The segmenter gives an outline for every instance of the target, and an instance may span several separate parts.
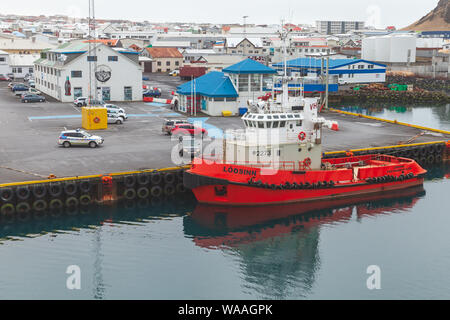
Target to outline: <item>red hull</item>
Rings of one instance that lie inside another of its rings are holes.
[[[383,161],[375,161],[373,156],[366,156],[328,160],[336,164],[350,162],[356,163],[360,161],[373,162],[371,165],[358,168],[345,168],[330,170],[311,170],[300,172],[281,170],[271,172],[256,167],[225,164],[209,163],[204,162],[195,165],[186,173],[187,187],[191,189],[200,203],[229,206],[253,206],[283,204],[344,199],[388,192],[423,185],[423,175],[427,172],[412,160],[384,156],[380,156]],[[295,183],[295,188],[291,185]]]

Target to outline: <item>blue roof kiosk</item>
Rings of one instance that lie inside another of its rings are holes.
[[[256,99],[265,94],[269,84],[273,84],[273,76],[277,74],[276,70],[250,59],[246,59],[223,70],[223,72],[214,71],[178,87],[177,92],[179,99],[178,110],[190,114],[192,109],[196,106],[198,111],[200,111],[211,116],[221,116],[223,111],[229,111],[235,115],[239,115],[239,108],[246,108],[248,99]],[[194,99],[197,103],[192,103]],[[196,98],[193,99],[195,93]]]

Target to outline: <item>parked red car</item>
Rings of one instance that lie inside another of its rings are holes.
[[[191,124],[183,124],[175,126],[171,131],[171,135],[187,135],[189,134],[193,136],[195,135],[199,135],[201,134],[203,136],[209,134],[206,132],[208,131],[203,128],[197,127]]]

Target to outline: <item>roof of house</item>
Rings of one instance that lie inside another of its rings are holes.
[[[11,38],[13,39],[0,38],[0,50],[41,50],[55,47],[55,46],[46,42],[42,42],[37,40],[34,41],[31,39]]]
[[[111,47],[116,47],[119,40],[117,39],[97,39],[95,40],[87,40],[83,42],[88,43],[90,42],[93,43],[102,43]]]
[[[146,48],[146,49],[152,58],[183,58],[183,56],[179,51],[177,48],[165,47],[158,47],[156,48],[152,47],[150,48]]]
[[[278,72],[274,69],[251,59],[247,59],[224,69],[223,71],[227,73],[246,74],[274,74]]]
[[[239,44],[245,40],[247,40],[256,47],[260,48],[261,46],[262,48],[262,42],[261,38],[253,38],[235,37],[226,37],[227,47],[232,48],[236,48]]]
[[[209,73],[208,73],[203,76],[182,85],[177,88],[177,93],[184,95],[191,95],[194,87],[196,94],[205,96],[210,97],[238,97],[238,94],[231,80],[225,73],[221,72],[214,71]]]
[[[19,66],[17,67],[23,66],[21,67],[28,66],[33,66],[35,61],[39,59],[41,55],[37,54],[11,54],[9,55],[10,61],[10,66]]]
[[[287,61],[287,68],[321,68],[322,63],[322,59],[318,58],[300,58]],[[364,62],[384,67],[386,67],[386,65],[381,64],[361,59],[330,59],[330,69],[338,68],[341,67],[357,63]],[[280,68],[284,67],[284,62],[273,64],[272,67],[276,68]],[[324,61],[324,69],[327,65],[326,59]]]

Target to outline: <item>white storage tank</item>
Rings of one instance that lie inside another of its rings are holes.
[[[416,38],[414,35],[404,34],[400,34],[398,35],[392,35],[390,41],[390,59],[386,62],[397,63],[409,63],[407,62],[414,63],[416,60]]]
[[[390,53],[391,41],[391,37],[387,35],[388,36],[383,36],[377,37],[375,46],[376,46],[375,50],[375,54],[376,58],[375,61],[384,62],[390,62]]]
[[[362,42],[362,59],[371,61],[375,60],[376,56],[375,53],[375,49],[376,37],[366,37],[368,38],[364,38]]]

